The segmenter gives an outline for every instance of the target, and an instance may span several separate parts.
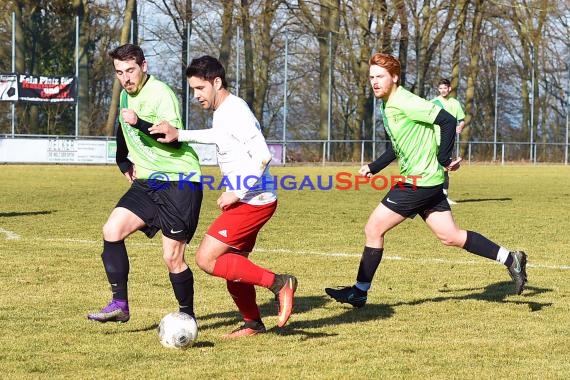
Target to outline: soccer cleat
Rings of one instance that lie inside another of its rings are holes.
[[[354,307],[359,308],[363,307],[366,303],[367,299],[367,292],[359,289],[354,286],[347,286],[349,287],[329,288],[325,288],[325,292],[332,298],[341,303],[348,303]]]
[[[508,267],[508,271],[510,276],[513,280],[515,284],[515,289],[516,293],[520,295],[524,289],[525,285],[527,281],[526,266],[527,262],[527,256],[525,252],[521,251],[514,251],[510,253],[513,260],[512,264]]]
[[[276,294],[276,299],[278,303],[278,317],[277,326],[282,327],[286,324],[289,319],[293,309],[294,299],[294,294],[297,288],[298,283],[297,278],[291,275],[283,275],[276,275],[276,282],[283,283],[283,285]]]
[[[230,333],[223,335],[223,338],[230,338],[228,339],[244,337],[255,335],[261,333],[265,333],[266,329],[264,325],[261,321],[245,321],[243,325],[234,330]]]
[[[127,322],[130,318],[128,302],[123,300],[113,300],[104,308],[98,312],[88,314],[87,318],[90,320],[99,322],[103,323],[108,322],[120,322],[118,323]]]

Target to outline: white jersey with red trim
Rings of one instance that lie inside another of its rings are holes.
[[[273,175],[270,174],[268,165],[272,157],[260,128],[258,121],[244,100],[230,93],[214,112],[213,117],[212,128],[203,130],[180,130],[178,140],[217,145],[217,160],[223,177],[222,181],[226,181],[226,191],[232,191],[239,197],[241,202],[256,205],[267,204],[275,201],[277,197]]]

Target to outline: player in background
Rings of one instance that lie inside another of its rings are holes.
[[[406,219],[419,214],[434,234],[444,245],[460,247],[471,253],[499,262],[505,265],[515,285],[515,292],[520,295],[527,280],[526,269],[527,255],[521,251],[509,251],[476,232],[463,230],[456,225],[446,198],[442,191],[445,169],[452,171],[459,169],[459,160],[451,160],[455,137],[456,119],[442,108],[404,89],[400,84],[400,63],[394,56],[377,53],[369,59],[369,78],[375,97],[382,100],[384,125],[392,144],[377,160],[360,168],[359,175],[368,176],[378,173],[394,160],[398,159],[400,174],[408,178],[405,183],[398,184],[388,192],[370,216],[365,227],[366,242],[357,273],[355,285],[341,288],[326,288],[325,292],[336,301],[358,307],[364,306],[375,273],[382,259],[385,234]],[[440,125],[441,143],[438,147],[436,140],[434,124]],[[416,176],[417,187],[413,186],[411,176]]]
[[[201,173],[198,156],[189,145],[162,143],[138,130],[138,126],[145,121],[151,123],[166,120],[179,129],[182,125],[177,98],[169,86],[147,73],[148,67],[142,48],[128,43],[111,51],[109,55],[113,62],[115,73],[123,88],[121,92],[116,161],[119,168],[131,185],[111,213],[103,228],[103,252],[101,256],[106,274],[111,287],[112,301],[100,311],[88,314],[88,319],[100,322],[127,322],[130,317],[128,298],[128,288],[129,260],[124,240],[138,229],[151,238],[161,229],[162,233],[163,258],[169,272],[170,281],[181,312],[194,316],[194,284],[193,273],[184,260],[184,252],[197,227],[203,194],[199,185]],[[179,187],[179,172],[195,180],[196,186]],[[153,175],[156,171],[168,176],[153,180]]]
[[[149,132],[166,134],[157,141],[168,142],[176,140],[217,145],[217,157],[223,180],[229,184],[216,202],[222,213],[208,229],[196,252],[196,262],[206,273],[226,279],[227,288],[244,320],[244,324],[225,336],[230,339],[266,332],[256,300],[255,285],[270,289],[275,295],[279,306],[277,326],[283,327],[292,313],[294,293],[297,287],[297,278],[286,274],[277,274],[250,261],[248,257],[253,249],[259,231],[275,212],[277,205],[277,196],[268,167],[271,156],[257,120],[244,100],[228,92],[224,66],[212,56],[204,56],[192,60],[186,71],[188,82],[202,108],[213,111],[212,128],[203,130],[177,130],[165,122],[152,126]]]
[[[438,84],[438,90],[440,95],[433,99],[431,101],[444,109],[457,119],[456,132],[458,136],[462,131],[464,127],[464,120],[465,116],[464,111],[459,101],[453,97],[450,96],[451,90],[451,84],[449,80],[443,77]],[[448,194],[449,188],[449,173],[446,169],[444,172],[444,178],[443,191],[447,198],[449,204],[454,205],[457,203],[449,198]],[[436,130],[436,138],[440,137]]]

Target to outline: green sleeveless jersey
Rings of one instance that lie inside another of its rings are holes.
[[[399,86],[386,102],[382,104],[383,110],[382,114],[386,131],[392,142],[393,149],[398,159],[400,174],[407,177],[405,182],[413,184],[414,179],[407,176],[422,176],[416,180],[416,186],[435,186],[444,183],[444,170],[437,160],[438,146],[436,142],[436,136],[434,122],[440,110],[438,106],[418,96]]]
[[[198,156],[190,145],[184,144],[178,149],[158,142],[127,123],[119,116],[120,123],[129,153],[129,160],[134,163],[137,179],[148,179],[151,174],[155,172],[165,173],[170,181],[180,181],[180,175],[185,176],[181,179],[199,182],[201,173]],[[121,93],[120,104],[121,109],[125,108],[132,109],[139,118],[151,123],[155,123],[165,120],[175,127],[180,129],[183,125],[181,119],[177,98],[171,88],[153,76],[149,76],[147,82],[135,96],[131,96],[123,89]],[[190,177],[186,178],[190,173],[197,173]]]

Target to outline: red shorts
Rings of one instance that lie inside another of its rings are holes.
[[[211,225],[207,230],[206,234],[226,244],[234,249],[238,252],[243,252],[248,253],[252,251],[255,244],[258,233],[263,226],[273,215],[277,207],[277,201],[263,205],[252,205],[240,202],[234,204],[225,209],[222,213]]]

